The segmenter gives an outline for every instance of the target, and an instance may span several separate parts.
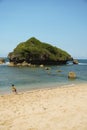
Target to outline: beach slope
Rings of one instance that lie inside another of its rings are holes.
[[[0,96],[0,130],[87,130],[87,84],[81,84],[79,85],[65,86],[58,88],[46,89],[27,91],[29,92],[23,92],[16,94],[4,95]]]

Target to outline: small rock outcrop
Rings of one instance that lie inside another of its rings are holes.
[[[5,63],[5,59],[4,58],[0,58],[0,64],[1,64]]]
[[[76,77],[76,73],[74,72],[69,72],[68,77],[68,78],[73,79],[77,78]]]
[[[13,67],[15,66],[14,62],[9,62],[8,66]]]
[[[77,59],[73,59],[73,64],[78,64],[79,63]]]

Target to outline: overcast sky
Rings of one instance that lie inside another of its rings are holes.
[[[72,57],[77,58],[87,58],[87,0],[0,0],[0,56],[7,56],[9,52],[13,51],[13,50],[19,43],[27,40],[28,39],[32,37],[36,37],[38,39],[43,42],[49,43],[68,52]]]

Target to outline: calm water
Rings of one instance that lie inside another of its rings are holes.
[[[46,70],[43,68],[37,67],[33,68],[29,67],[8,67],[6,61],[6,64],[0,65],[0,94],[10,93],[11,91],[11,84],[15,84],[16,88],[17,86],[18,91],[24,91],[32,89],[42,88],[47,87],[52,87],[68,85],[76,84],[81,83],[87,83],[87,60],[79,60],[79,64],[77,65],[73,65],[72,63],[66,64],[68,65],[56,66],[49,66],[50,68],[50,70]],[[75,80],[72,80],[68,79],[68,74],[70,71],[74,71],[76,73],[77,77]],[[62,72],[59,72],[60,71]]]

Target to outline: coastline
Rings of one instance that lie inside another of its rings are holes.
[[[23,92],[19,92],[17,95],[13,94],[9,94],[1,95],[0,98],[0,129],[3,130],[20,130],[18,129],[25,130],[70,130],[87,130],[87,84],[73,84],[70,86],[64,85],[64,86],[52,88],[45,88]]]

